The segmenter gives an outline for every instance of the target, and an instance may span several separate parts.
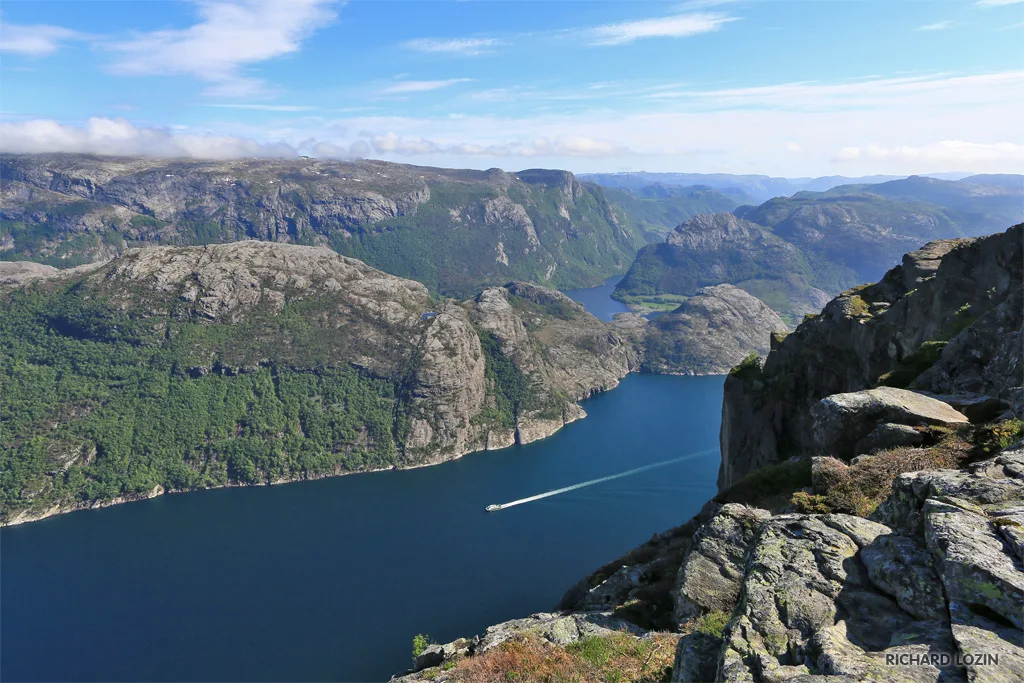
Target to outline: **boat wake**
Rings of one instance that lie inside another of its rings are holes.
[[[707,455],[718,451],[718,449],[708,449],[676,458],[639,467],[619,473],[561,488],[502,504],[487,505],[486,511],[491,512],[500,510],[590,486],[609,481],[633,475],[642,472],[688,460]]]

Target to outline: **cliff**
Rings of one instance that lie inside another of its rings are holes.
[[[569,172],[531,169],[515,173],[432,168],[368,160],[348,162],[315,159],[206,161],[72,155],[4,155],[0,155],[0,260],[35,261],[64,268],[112,257],[129,247],[223,243],[249,239],[328,247],[386,271],[425,283],[432,291],[454,296],[470,296],[486,286],[522,279],[562,288],[593,285],[627,268],[643,238],[617,216],[599,186],[580,182]]]
[[[1,264],[0,371],[0,440],[4,477],[2,512],[4,524],[161,492],[229,485],[269,483],[390,467],[407,467],[442,462],[473,451],[536,441],[585,414],[575,401],[613,386],[640,362],[632,344],[561,293],[522,283],[488,289],[467,301],[433,299],[422,284],[389,275],[326,248],[252,241],[220,245],[131,249],[109,262],[62,271],[36,264]]]
[[[815,447],[811,426],[810,406],[828,395],[864,389],[881,384],[915,388],[940,394],[963,393],[992,397],[1007,404],[1020,404],[1021,370],[1020,360],[1022,312],[1023,226],[1019,224],[1005,232],[983,238],[934,242],[904,256],[902,265],[890,270],[880,282],[846,291],[774,346],[761,368],[752,368],[727,378],[723,407],[721,489],[728,487],[748,473]]]
[[[820,681],[1018,681],[1024,676],[1024,427],[1021,417],[1022,225],[979,239],[931,244],[909,255],[879,283],[843,294],[784,340],[774,336],[767,360],[745,359],[728,377],[724,411],[747,407],[742,420],[723,421],[723,479],[720,493],[686,524],[660,534],[572,586],[553,611],[494,625],[477,637],[429,647],[397,682],[474,683],[493,680],[594,680],[764,683]],[[730,444],[758,446],[746,460],[727,462]]]

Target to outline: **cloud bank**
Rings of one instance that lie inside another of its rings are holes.
[[[206,94],[229,97],[240,97],[264,94],[268,88],[262,80],[246,75],[245,68],[254,64],[298,51],[303,40],[336,18],[330,6],[338,4],[335,0],[221,0],[198,2],[200,21],[186,29],[156,31],[138,34],[130,39],[105,45],[116,57],[110,67],[113,72],[126,75],[188,75],[210,83]]]

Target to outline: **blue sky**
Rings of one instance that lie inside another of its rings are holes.
[[[0,17],[0,148],[12,151],[79,151],[215,157],[306,154],[344,158],[363,156],[418,164],[483,168],[561,167],[579,172],[636,170],[814,175],[959,171],[1024,173],[1024,0],[780,0],[660,2],[444,1],[217,0],[153,2],[5,0]]]

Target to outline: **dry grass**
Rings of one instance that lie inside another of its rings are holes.
[[[660,633],[640,639],[624,634],[585,638],[564,648],[554,645],[538,636],[524,635],[507,642],[480,655],[461,660],[446,674],[446,680],[461,683],[653,683],[668,680],[679,636],[675,634]]]
[[[953,435],[933,448],[894,448],[864,459],[854,465],[848,465],[835,458],[825,458],[815,470],[814,483],[816,495],[805,500],[794,498],[793,503],[796,507],[812,505],[817,508],[822,505],[830,511],[852,514],[864,517],[869,516],[889,494],[894,480],[899,474],[924,470],[960,468],[971,456],[971,445]]]

